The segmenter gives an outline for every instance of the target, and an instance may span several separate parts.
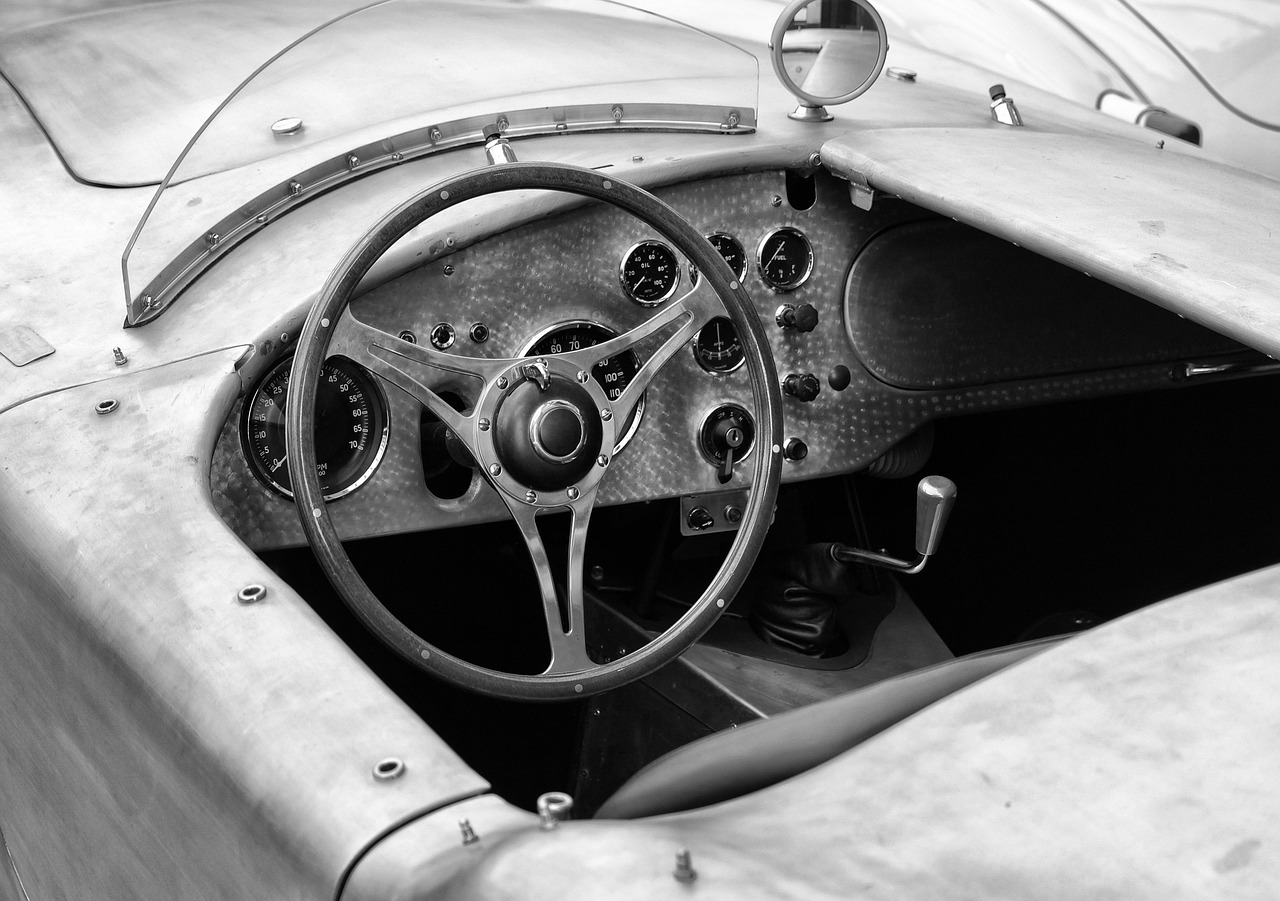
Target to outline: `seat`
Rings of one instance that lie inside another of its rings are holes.
[[[597,819],[630,819],[683,811],[724,801],[780,782],[827,761],[953,692],[1063,641],[1062,635],[979,652],[895,677],[867,687],[695,741],[661,757],[637,772],[598,809]]]

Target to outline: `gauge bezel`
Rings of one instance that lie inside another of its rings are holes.
[[[660,306],[675,295],[681,282],[681,265],[679,257],[669,245],[657,239],[645,239],[634,244],[623,254],[618,267],[618,281],[625,295],[633,302],[641,306],[650,308]],[[674,278],[667,292],[662,297],[651,299],[642,299],[636,296],[627,282],[626,271],[630,259],[636,251],[650,245],[660,247],[670,256],[673,266]]]
[[[756,253],[757,270],[761,281],[775,293],[786,293],[796,290],[807,282],[813,271],[815,259],[812,243],[804,232],[793,226],[783,226],[772,229],[763,236],[757,246]],[[790,234],[799,238],[805,244],[807,259],[803,273],[796,280],[781,283],[769,278],[764,257],[765,246],[770,239],[781,234]]]
[[[344,356],[335,356],[326,359],[324,365],[337,365],[341,367],[354,367],[370,386],[373,393],[370,402],[377,405],[376,416],[371,418],[371,426],[381,422],[381,433],[377,440],[377,446],[367,465],[350,484],[336,491],[326,492],[323,496],[327,502],[348,496],[366,484],[379,467],[389,446],[390,430],[390,410],[385,392],[379,380],[363,366]],[[253,449],[249,434],[250,420],[257,395],[281,370],[292,367],[294,357],[291,352],[269,368],[243,399],[240,413],[239,432],[242,453],[250,471],[259,482],[276,494],[290,500],[295,497],[292,489],[283,485],[263,469],[262,463]]]
[[[583,319],[572,319],[556,323],[540,331],[522,345],[518,353],[519,356],[528,356],[535,345],[552,334],[562,329],[583,326],[598,328],[614,337],[618,337],[620,333],[598,321]],[[621,433],[611,453],[616,455],[627,445],[638,429],[644,414],[647,393],[642,393],[636,405],[634,416],[628,428]],[[644,365],[635,351],[628,349],[626,353],[631,353],[637,360],[637,372]]]
[[[704,371],[716,376],[724,376],[736,371],[745,364],[745,351],[743,351],[737,362],[729,368],[715,368],[707,364],[698,350],[698,343],[703,331],[708,328],[717,320],[723,319],[732,326],[732,321],[725,317],[718,316],[707,322],[695,335],[691,345],[691,350],[695,360]],[[740,337],[738,338],[739,347],[741,351]]]
[[[742,261],[741,272],[730,265],[731,270],[740,284],[745,279],[749,261],[745,246],[737,236],[728,232],[716,231],[703,236],[712,244],[712,239],[719,238],[727,239],[735,244],[739,251]],[[691,285],[696,286],[699,277],[698,270],[691,263],[689,267]],[[724,255],[717,246],[717,251],[723,260]]]

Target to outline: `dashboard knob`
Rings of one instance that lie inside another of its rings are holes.
[[[813,401],[818,395],[820,391],[820,383],[817,377],[811,373],[804,373],[800,374],[792,373],[785,377],[782,386],[783,393],[805,403]]]
[[[697,507],[689,511],[687,518],[687,524],[692,531],[702,531],[713,526],[715,522],[714,518],[706,508],[702,507]]]
[[[793,437],[786,440],[783,448],[784,458],[795,463],[805,459],[808,454],[807,444],[800,438]]]
[[[785,330],[793,329],[803,333],[811,332],[816,326],[819,320],[818,311],[810,304],[805,303],[798,305],[784,304],[779,307],[775,314],[775,320],[778,326]]]

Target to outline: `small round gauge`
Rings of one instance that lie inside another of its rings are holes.
[[[707,235],[706,238],[725,260],[736,277],[741,282],[745,275],[747,262],[746,253],[742,245],[735,236],[727,233],[718,232]],[[690,266],[691,282],[696,285],[698,278],[698,270]]]
[[[736,328],[728,318],[716,317],[708,322],[697,334],[693,343],[695,359],[705,369],[712,372],[723,373],[735,370],[744,363],[744,352]]]
[[[807,280],[812,270],[814,261],[812,247],[803,233],[793,227],[782,227],[771,232],[761,241],[757,251],[758,268],[761,279],[776,292],[784,292],[796,289]]]
[[[333,357],[323,365],[316,400],[315,445],[318,475],[325,498],[329,501],[353,492],[371,476],[382,458],[388,439],[386,400],[368,371],[349,361]],[[264,484],[283,496],[292,497],[291,481],[285,451],[285,411],[293,358],[282,361],[268,373],[245,404],[241,422],[242,445],[251,469]]]
[[[618,336],[615,332],[599,324],[586,321],[573,321],[560,324],[538,337],[522,351],[522,355],[546,354],[551,355],[592,347]],[[611,401],[617,401],[640,368],[639,357],[632,351],[627,351],[602,360],[593,367],[592,376]],[[642,397],[632,416],[620,430],[614,453],[620,451],[630,439],[638,427],[644,408],[644,398]]]
[[[631,299],[644,306],[657,306],[671,297],[676,291],[680,278],[679,263],[673,250],[661,241],[649,240],[638,243],[627,251],[620,266],[619,277],[622,288]]]

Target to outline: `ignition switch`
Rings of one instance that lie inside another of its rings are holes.
[[[719,470],[717,478],[722,485],[732,479],[733,466],[749,453],[755,437],[754,421],[746,410],[736,405],[725,404],[715,409],[704,421],[700,431],[699,444],[704,457]]]

